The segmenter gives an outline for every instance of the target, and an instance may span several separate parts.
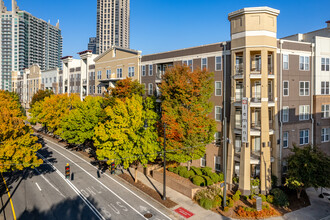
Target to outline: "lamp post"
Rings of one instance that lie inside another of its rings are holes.
[[[163,123],[164,129],[164,145],[163,149],[164,155],[164,160],[163,167],[164,165],[163,172],[163,193],[162,200],[166,200],[166,124],[165,122]],[[144,125],[145,130],[148,126],[148,123],[146,118]]]

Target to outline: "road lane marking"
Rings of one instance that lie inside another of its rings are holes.
[[[64,180],[83,201],[91,210],[97,217],[99,219],[105,220],[105,219],[102,215],[96,208],[94,205],[89,202],[87,198],[82,195],[76,187],[67,179],[65,177],[58,169],[54,166],[44,157],[40,154],[38,153],[39,155],[46,163],[47,164],[52,167],[57,174]]]
[[[35,183],[39,190],[42,191],[37,182]]]
[[[106,176],[124,188],[128,191],[130,192],[138,198],[160,213],[167,218],[167,219],[172,220],[171,218],[167,216],[152,205],[139,196],[122,184],[120,183],[116,180],[110,176],[106,173],[104,173]],[[63,149],[76,157],[81,160],[85,162],[92,167],[97,170],[99,170],[98,169],[89,163],[89,162],[73,153],[59,145],[45,138],[47,141],[55,145],[61,147],[59,148]],[[48,146],[54,150],[59,153],[58,151],[48,145]],[[96,178],[92,176],[95,179],[100,182],[100,181],[96,179]],[[88,173],[90,176],[92,175]]]
[[[8,195],[8,196],[10,200],[12,211],[14,220],[16,220],[16,216],[13,204],[10,193],[8,188],[4,177],[3,176],[3,175],[1,171],[1,175],[3,179],[3,181],[5,185]]]
[[[139,215],[143,218],[147,220],[147,218],[142,215],[142,214],[129,204],[123,199],[113,191],[105,185],[92,175],[76,163],[72,160],[60,152],[51,147],[47,144],[48,147],[55,151],[59,154],[66,158],[66,159],[70,161],[91,177],[98,182],[109,191],[115,195],[115,196],[121,200],[133,210]]]
[[[52,185],[48,179],[44,177],[44,175],[39,172],[39,169],[38,171],[35,167],[35,169],[42,178],[53,188],[63,197],[66,198],[59,190],[60,189],[58,189],[53,185]],[[37,153],[37,154],[41,155],[38,153]]]

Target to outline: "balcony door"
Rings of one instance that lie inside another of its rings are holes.
[[[261,82],[260,81],[256,81],[255,84],[255,99],[260,100],[261,100]]]

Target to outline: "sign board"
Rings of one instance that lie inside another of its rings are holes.
[[[255,201],[256,200],[255,204],[255,208],[257,211],[261,211],[262,209],[262,198],[258,196],[254,196]]]
[[[244,97],[246,98],[242,98],[242,143],[247,143],[248,141],[248,98]]]
[[[194,214],[190,212],[182,207],[180,207],[174,211],[178,213],[181,215],[186,218],[189,218],[193,216]]]

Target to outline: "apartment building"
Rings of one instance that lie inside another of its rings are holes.
[[[97,0],[97,21],[96,44],[96,53],[101,54],[107,50],[112,46],[118,46],[124,48],[129,48],[130,42],[130,0]]]
[[[98,56],[94,54],[93,55],[91,50],[87,50],[78,53],[81,59],[75,59],[71,56],[62,57],[63,70],[59,71],[59,94],[63,94],[66,93],[70,94],[72,93],[76,93],[80,95],[82,101],[86,96],[95,94],[95,64],[94,59]]]
[[[11,76],[12,71],[18,71],[23,74],[24,69],[28,68],[34,64],[38,64],[42,70],[50,69],[62,66],[61,65],[60,57],[62,56],[62,38],[58,23],[54,26],[36,17],[25,11],[20,10],[15,0],[12,1],[12,11],[8,11],[4,4],[3,0],[0,0],[0,31],[1,29],[0,40],[1,45],[0,50],[0,89],[8,90],[11,91],[12,82],[11,81],[12,77]]]
[[[97,89],[96,94],[100,95],[107,91],[108,88],[115,87],[116,82],[123,79],[127,78],[131,78],[133,80],[140,80],[140,69],[139,67],[141,59],[141,51],[140,51],[113,46],[112,47],[94,59],[95,63],[95,70],[96,74],[95,81],[95,86]]]

